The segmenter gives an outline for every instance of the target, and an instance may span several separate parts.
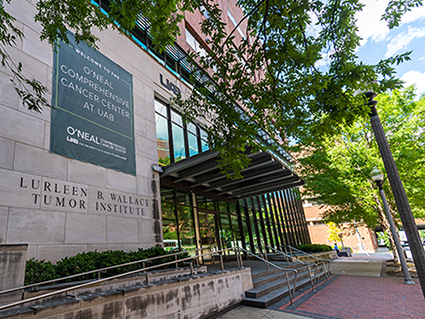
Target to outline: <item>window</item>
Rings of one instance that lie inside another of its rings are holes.
[[[231,21],[235,27],[237,26],[238,24],[234,18],[229,10],[227,9],[228,16]],[[242,38],[246,40],[246,38],[244,34],[238,25],[237,29],[238,33],[240,34]]]
[[[158,161],[160,164],[167,165],[171,164],[170,153],[170,145],[168,123],[168,111],[166,106],[159,101],[155,100],[155,105],[156,115],[155,113],[156,121],[157,143]]]
[[[193,156],[199,153],[198,138],[197,127],[191,122],[187,124],[188,136],[189,156]]]
[[[163,165],[167,165],[198,154],[209,149],[207,141],[207,135],[205,131],[199,128],[199,126],[193,122],[188,122],[184,123],[182,116],[176,111],[170,108],[170,106],[158,100],[155,100],[155,111],[157,139],[157,144],[158,162]]]
[[[208,150],[209,148],[207,140],[207,136],[208,137],[205,131],[201,129],[200,128],[201,142],[201,151],[203,152]]]
[[[208,10],[207,11],[203,5],[202,4],[199,8],[199,11],[208,19],[210,16]]]
[[[193,34],[186,29],[185,31],[186,33],[186,41],[189,45],[195,52],[199,54],[199,56],[204,57],[208,54],[207,53],[205,49],[198,41]]]
[[[172,127],[173,144],[174,156],[174,161],[177,162],[181,160],[186,158],[185,142],[184,135],[184,131],[183,122],[181,116],[174,111],[172,110],[171,109]]]

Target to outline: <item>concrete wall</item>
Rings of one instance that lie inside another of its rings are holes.
[[[25,267],[26,255],[28,244],[16,244],[14,245],[0,245],[0,291],[5,290],[11,288],[23,286],[24,282]]]
[[[194,278],[188,277],[146,287],[136,286],[85,295],[80,295],[76,298],[70,298],[48,304],[22,308],[17,313],[10,311],[6,316],[6,312],[0,313],[1,318],[18,318],[22,319],[29,318],[63,319],[76,318],[124,318],[128,319],[135,318],[204,318],[210,315],[221,311],[233,305],[240,303],[245,294],[245,287],[252,288],[252,283],[249,267],[239,270],[233,270],[217,274],[200,275]]]
[[[159,82],[159,74],[179,87],[184,95],[188,89],[182,84],[156,60],[127,38],[110,29],[98,34],[100,38],[99,51],[133,75],[134,122],[136,162],[136,177],[99,166],[49,153],[50,137],[50,109],[43,109],[41,114],[28,110],[23,106],[10,82],[11,75],[7,69],[0,67],[0,243],[29,243],[27,257],[56,261],[63,257],[94,249],[100,251],[112,249],[134,250],[140,247],[153,247],[162,241],[161,213],[153,209],[159,201],[159,175],[150,168],[157,163],[156,134],[154,104],[155,95],[168,100],[173,94]],[[41,26],[34,22],[35,2],[23,0],[5,4],[6,10],[17,19],[15,24],[26,36],[16,47],[8,50],[16,64],[22,62],[24,74],[30,78],[36,78],[51,91],[52,84],[53,51],[47,42],[39,42]],[[139,199],[143,205],[137,213],[107,212],[99,210],[99,202],[111,203],[110,193]],[[57,205],[57,200],[64,200],[65,206]],[[63,190],[76,190],[71,193]],[[98,196],[101,192],[103,199]]]

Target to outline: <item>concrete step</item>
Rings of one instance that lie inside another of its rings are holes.
[[[252,274],[252,277],[253,281],[258,278],[268,275],[279,273],[282,271],[278,269],[271,266],[270,265],[270,269],[268,270]],[[304,266],[302,265],[304,264],[296,263],[290,263],[289,265],[281,266],[282,265],[278,266],[284,269],[297,269]]]
[[[261,286],[268,283],[281,279],[285,279],[286,281],[286,272],[282,271],[278,269],[275,269],[275,271],[266,273],[262,273],[265,275],[261,276],[257,276],[257,277],[252,279],[253,284],[254,288],[257,287]],[[301,267],[293,268],[286,268],[289,269],[294,269],[300,272],[308,271],[308,270],[307,266],[302,266],[301,264]],[[294,274],[291,272],[287,273],[291,276]]]
[[[285,274],[284,273],[283,277],[277,279],[253,288],[245,292],[246,297],[253,298],[258,298],[271,292],[281,288],[282,287],[287,286],[287,279]],[[308,271],[302,271],[298,273],[297,278],[297,282],[302,279],[306,278],[310,278],[309,277]],[[295,276],[293,273],[288,273],[288,277],[290,284],[293,284]]]
[[[254,307],[266,308],[289,295],[287,280],[285,273],[279,270],[279,272],[271,271],[273,272],[263,272],[261,277],[257,275],[255,279],[253,279],[254,288],[245,292],[246,297],[242,300],[242,304]],[[297,269],[298,271],[296,286],[296,290],[300,289],[303,287],[311,284],[309,271],[307,265],[302,265]],[[319,265],[317,271],[316,278],[316,282],[321,278],[325,276],[325,272],[322,265]],[[290,286],[293,290],[294,280],[294,274],[288,274]],[[314,275],[314,269],[312,269],[312,275]]]
[[[280,288],[270,292],[258,298],[254,298],[246,297],[242,299],[242,304],[253,307],[262,308],[266,308],[286,297],[289,295],[288,288],[286,284]],[[310,279],[306,277],[301,279],[297,280],[297,289],[299,289],[309,284],[310,284]],[[293,289],[293,281],[290,285],[291,289]]]
[[[261,285],[254,285],[254,288],[246,291],[244,296],[251,298],[258,298],[267,294],[272,291],[276,290],[284,286],[287,286],[287,282],[286,273],[282,271],[281,273],[273,276],[265,276],[268,280],[261,280]],[[310,278],[310,276],[307,267],[298,269],[297,280],[298,281],[304,278]],[[293,283],[296,274],[292,273],[288,273],[288,278],[290,283]]]

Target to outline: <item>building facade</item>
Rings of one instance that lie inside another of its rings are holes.
[[[341,231],[338,235],[340,236],[340,240],[336,242],[338,246],[343,246],[350,247],[355,252],[364,252],[362,251],[375,252],[378,248],[378,243],[375,232],[367,227],[361,226],[354,228],[347,223],[346,225],[339,225]],[[335,243],[329,240],[330,228],[323,220],[322,215],[326,210],[319,205],[310,203],[308,201],[304,201],[304,211],[312,244],[325,244],[333,247]]]
[[[52,109],[43,109],[42,113],[29,111],[15,93],[7,69],[0,69],[1,110],[0,127],[0,244],[29,243],[27,258],[55,260],[89,250],[132,250],[172,243],[183,249],[214,246],[223,247],[240,246],[253,251],[263,246],[297,245],[310,242],[306,222],[297,187],[304,183],[290,168],[287,154],[282,150],[274,154],[263,152],[249,154],[253,162],[243,173],[246,179],[239,181],[228,180],[217,171],[217,153],[209,149],[204,129],[209,123],[183,122],[179,109],[168,102],[178,94],[190,95],[192,69],[186,59],[186,50],[201,53],[208,48],[200,35],[198,22],[206,12],[189,13],[180,26],[182,32],[175,45],[162,53],[156,51],[149,36],[149,23],[141,17],[131,35],[125,37],[112,28],[96,34],[100,39],[97,50],[75,42],[69,32],[70,45],[62,44],[55,52],[47,42],[40,42],[40,26],[34,22],[35,4],[29,1],[13,1],[5,6],[7,11],[17,19],[16,24],[26,36],[9,53],[14,60],[22,62],[24,73],[30,78],[35,77],[51,90]],[[224,1],[219,3],[228,20],[229,27],[243,15],[233,1]],[[91,2],[107,11],[107,0]],[[245,37],[242,24],[237,36]]]

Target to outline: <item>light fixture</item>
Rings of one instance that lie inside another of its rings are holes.
[[[371,177],[374,182],[378,183],[383,181],[384,176],[383,172],[379,169],[375,167],[374,168],[370,174]]]
[[[159,165],[152,165],[152,167],[151,167],[153,171],[161,173],[163,173],[163,168]]]

